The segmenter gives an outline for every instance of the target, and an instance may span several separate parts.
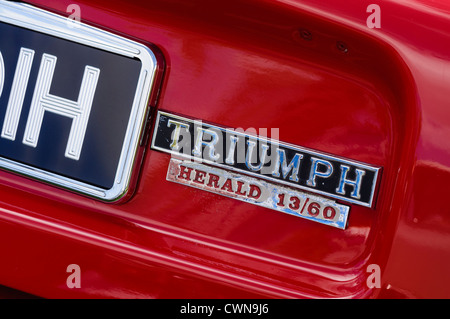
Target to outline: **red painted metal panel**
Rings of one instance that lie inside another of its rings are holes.
[[[79,1],[82,20],[122,35],[155,44],[164,54],[166,68],[157,108],[233,128],[254,129],[261,135],[270,136],[278,130],[278,140],[383,167],[376,205],[373,209],[352,205],[347,229],[343,231],[202,191],[165,181],[170,155],[149,149],[143,161],[135,194],[124,204],[106,204],[0,171],[0,229],[1,246],[0,284],[45,297],[239,298],[244,297],[450,297],[449,285],[445,270],[450,262],[449,218],[446,197],[450,167],[447,139],[450,121],[446,90],[450,83],[449,29],[449,6],[444,2],[410,1],[400,4],[389,2],[381,4],[381,29],[369,29],[366,24],[368,3],[357,1],[195,1],[91,1]],[[82,288],[68,288],[66,266],[78,263],[82,272]],[[70,1],[32,0],[34,4],[65,15]],[[378,264],[381,270],[381,288],[369,288],[367,266]]]

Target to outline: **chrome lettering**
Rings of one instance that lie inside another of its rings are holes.
[[[230,136],[230,141],[231,143],[229,148],[227,157],[225,161],[225,163],[230,165],[234,165],[235,161],[234,160],[235,151],[237,142],[239,141],[239,138],[235,136]]]
[[[345,195],[345,193],[344,186],[347,184],[352,186],[353,187],[353,191],[350,196],[354,198],[359,199],[360,197],[360,193],[362,178],[365,174],[365,171],[358,169],[356,169],[356,178],[355,180],[351,180],[347,179],[347,174],[350,168],[350,167],[345,165],[341,165],[341,175],[339,185],[336,191],[338,194]]]
[[[264,164],[269,146],[264,144],[261,145],[262,149],[262,153],[260,157],[260,163],[256,166],[255,166],[251,163],[252,159],[253,150],[256,146],[256,142],[249,140],[247,142],[248,148],[247,150],[245,163],[248,169],[252,171],[260,171]]]
[[[177,151],[181,148],[179,144],[178,144],[180,136],[181,128],[185,129],[188,134],[189,132],[189,125],[184,123],[169,119],[167,125],[169,128],[171,125],[175,125],[175,128],[172,133],[173,137],[172,138],[172,142],[170,146],[171,150]]]
[[[315,157],[311,157],[311,168],[309,178],[307,182],[306,182],[308,186],[315,187],[316,185],[316,177],[326,178],[330,177],[333,171],[333,167],[331,163],[325,160],[320,159]],[[326,167],[326,171],[321,173],[318,169],[319,164]]]
[[[292,173],[288,180],[292,181],[297,182],[299,181],[298,175],[300,164],[301,159],[303,158],[303,154],[296,153],[289,164],[289,165],[285,164],[287,163],[286,158],[285,151],[281,149],[277,149],[277,156],[276,165],[271,175],[275,177],[280,177],[280,167],[282,172],[284,180],[292,169]]]
[[[197,127],[197,136],[194,149],[192,152],[194,155],[199,157],[202,155],[201,146],[204,145],[209,148],[208,158],[209,156],[210,160],[214,161],[219,159],[220,155],[221,154],[215,154],[215,146],[218,142],[219,141],[219,137],[217,133],[212,130],[208,129],[205,129],[201,127]],[[203,137],[205,133],[210,135],[212,138],[212,140],[208,142],[203,141]]]

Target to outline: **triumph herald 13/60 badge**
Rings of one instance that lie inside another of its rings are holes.
[[[157,117],[152,143],[152,148],[173,154],[167,176],[168,180],[198,188],[258,205],[312,220],[339,228],[345,228],[350,207],[334,201],[339,200],[371,208],[374,203],[374,196],[380,169],[367,164],[338,157],[274,140],[243,133],[160,111]]]

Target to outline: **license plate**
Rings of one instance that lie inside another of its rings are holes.
[[[146,123],[149,99],[157,84],[157,73],[160,68],[159,58],[155,50],[141,44],[81,23],[75,24],[66,18],[27,5],[1,1],[0,9],[0,166],[4,169],[106,201],[114,201],[125,195],[131,186],[132,172],[141,155],[140,140],[143,129]]]

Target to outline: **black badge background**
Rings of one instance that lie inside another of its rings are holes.
[[[318,191],[325,195],[329,194],[333,197],[342,199],[361,204],[369,207],[374,195],[374,190],[379,174],[377,175],[378,169],[364,164],[364,166],[353,161],[319,153],[313,150],[300,150],[281,142],[276,146],[285,151],[287,163],[291,161],[295,154],[299,153],[303,155],[301,162],[298,176],[299,182],[290,181],[288,175],[286,179],[281,176],[276,177],[271,174],[263,174],[260,172],[251,172],[244,163],[237,161],[237,152],[235,152],[235,164],[231,165],[225,163],[224,158],[226,159],[227,143],[222,143],[221,149],[218,142],[214,153],[220,155],[216,163],[220,164],[223,168],[238,170],[244,173],[276,181],[281,181],[288,185],[299,186],[303,189],[316,193]],[[169,119],[188,124],[191,140],[189,144],[191,148],[190,150],[180,150],[181,154],[190,154],[193,158],[192,153],[195,143],[195,131],[201,122],[178,117],[173,117],[166,113],[159,113],[159,120],[156,124],[154,135],[153,146],[160,150],[168,152],[173,152],[170,146],[172,139],[172,133],[176,125],[168,125]],[[350,167],[347,177],[347,179],[352,180],[356,179],[356,168],[364,170],[365,174],[362,179],[360,191],[361,198],[357,199],[351,196],[354,188],[350,185],[345,185],[344,190],[346,194],[337,194],[336,189],[338,187],[341,175],[340,165],[346,165]],[[328,161],[333,165],[334,169],[332,175],[327,178],[316,177],[316,187],[308,186],[306,182],[309,178],[312,156]],[[227,138],[226,133],[233,135],[233,132],[205,123],[201,123],[202,127],[207,129],[212,127],[217,132],[222,132],[221,138],[223,142]],[[261,140],[254,137],[250,138],[246,135],[244,146],[249,139],[257,143],[255,147],[255,153],[259,154]],[[266,143],[269,147],[267,157],[271,156],[271,144],[270,140]],[[204,154],[205,146],[202,146],[202,154]],[[256,156],[258,164],[260,156]],[[183,137],[180,133],[180,143]],[[275,163],[271,162],[270,167]],[[272,172],[272,168],[267,171]]]

